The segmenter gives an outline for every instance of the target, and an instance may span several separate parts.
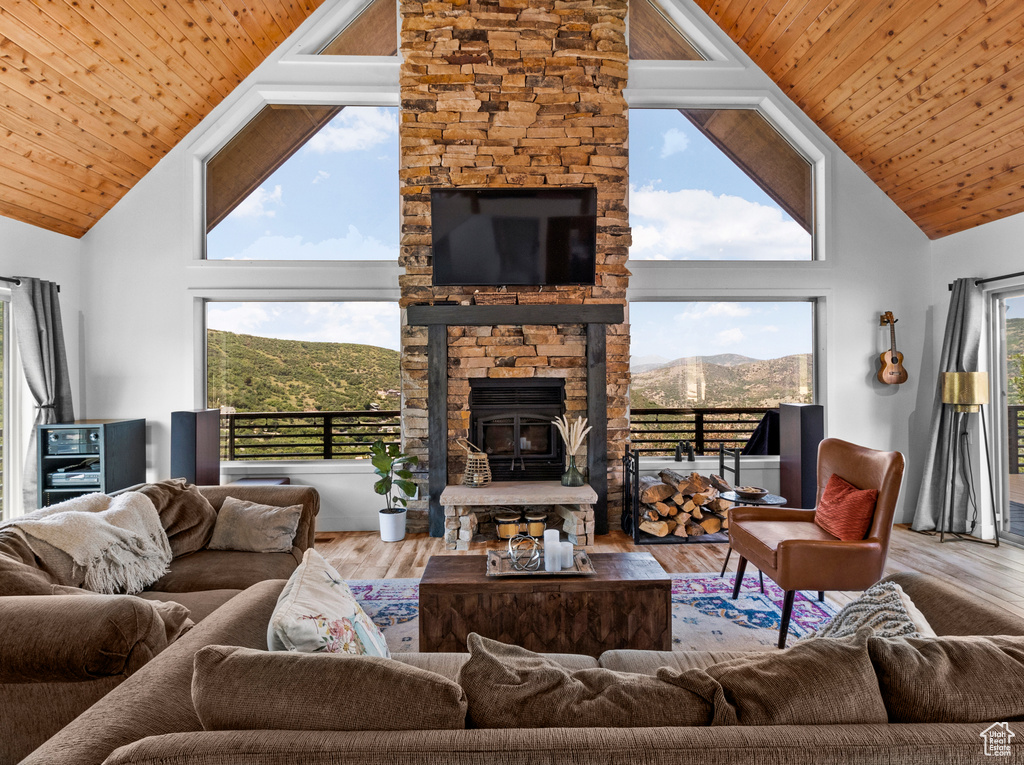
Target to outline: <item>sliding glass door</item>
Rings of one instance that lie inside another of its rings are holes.
[[[9,485],[7,478],[8,464],[6,457],[9,441],[7,436],[10,423],[8,412],[10,379],[9,370],[10,342],[8,342],[9,329],[8,310],[10,304],[7,296],[0,294],[0,520],[6,520],[6,491]]]
[[[1001,431],[1002,457],[997,463],[1003,478],[1003,515],[1006,520],[1002,531],[1024,542],[1024,287],[994,295],[993,314],[996,324],[995,363],[992,368],[997,372],[999,385],[992,403],[996,421],[1001,423]]]

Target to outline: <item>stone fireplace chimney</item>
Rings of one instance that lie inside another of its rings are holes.
[[[621,462],[628,436],[629,337],[627,324],[589,324],[583,306],[624,306],[628,275],[625,265],[630,241],[627,210],[627,108],[621,91],[626,83],[625,0],[472,0],[468,2],[402,2],[401,153],[401,300],[402,307],[448,301],[469,306],[478,287],[432,287],[430,188],[441,186],[590,186],[597,189],[598,220],[596,286],[509,287],[520,308],[558,306],[566,309],[553,324],[524,318],[514,323],[446,325],[444,370],[428,351],[428,328],[403,318],[402,345],[403,425],[406,450],[436,470],[429,445],[428,379],[443,374],[446,396],[447,481],[459,482],[466,452],[457,443],[471,435],[470,393],[472,380],[553,379],[564,383],[564,410],[571,416],[588,414],[589,367],[600,362],[606,375],[607,467],[606,516],[598,515],[598,531],[619,527]],[[419,502],[410,504],[409,530],[425,531],[431,510],[426,487]],[[596,330],[602,334],[588,351],[588,340]]]

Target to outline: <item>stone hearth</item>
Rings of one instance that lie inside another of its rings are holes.
[[[593,505],[599,499],[597,494],[590,486],[566,487],[550,482],[496,482],[479,488],[456,485],[446,487],[440,498],[445,518],[445,548],[451,550],[467,550],[477,534],[480,521],[477,511],[487,508],[485,512],[492,513],[496,507],[513,507],[525,509],[542,508],[549,512],[548,528],[560,528],[575,546],[592,545],[595,529]],[[551,525],[551,517],[557,518],[561,525]]]

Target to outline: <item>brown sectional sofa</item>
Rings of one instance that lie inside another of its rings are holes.
[[[164,625],[141,600],[174,601],[190,609],[190,618],[202,627],[208,618],[220,623],[231,623],[238,608],[218,617],[214,612],[228,607],[236,597],[252,585],[269,580],[277,590],[301,561],[303,552],[312,546],[320,495],[310,486],[235,486],[199,487],[216,511],[228,496],[280,507],[303,505],[291,553],[253,553],[200,549],[172,560],[167,574],[138,596],[83,597],[76,594],[44,594],[59,582],[16,533],[0,527],[0,759],[0,765],[17,762],[168,648]],[[243,599],[240,607],[244,614],[248,607]]]
[[[979,724],[908,724],[819,726],[550,729],[482,729],[381,732],[285,731],[274,730],[203,732],[190,697],[194,653],[205,645],[230,645],[261,649],[266,645],[266,627],[284,581],[259,583],[240,594],[90,708],[27,758],[23,765],[292,765],[403,763],[409,765],[445,763],[484,765],[588,763],[663,763],[705,765],[712,763],[850,763],[948,764],[992,762],[983,753]],[[955,587],[914,573],[890,576],[905,589],[940,635],[985,634],[1024,635],[1024,621],[976,600]],[[571,669],[599,666],[623,671],[653,673],[658,667],[705,668],[737,653],[608,651],[597,660],[586,656],[558,656],[558,660]],[[467,654],[413,654],[396,656],[402,661],[456,679]],[[1024,763],[1024,746],[1019,746],[999,762]],[[338,698],[338,715],[344,714],[348,699]]]

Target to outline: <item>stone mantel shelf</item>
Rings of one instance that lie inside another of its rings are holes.
[[[441,504],[455,506],[478,506],[572,504],[594,505],[599,497],[595,490],[588,485],[577,487],[567,487],[556,481],[524,481],[522,482],[494,482],[482,487],[473,487],[455,484],[448,484],[441,495]]]
[[[407,320],[410,325],[417,326],[441,325],[446,326],[548,325],[569,324],[620,324],[624,322],[624,308],[621,304],[543,305],[412,305],[407,308]]]

